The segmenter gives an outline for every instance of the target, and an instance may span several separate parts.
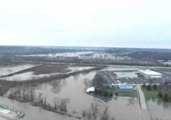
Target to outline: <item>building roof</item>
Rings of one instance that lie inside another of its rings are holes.
[[[149,69],[144,69],[146,70],[140,70],[138,71],[147,75],[159,76],[163,75],[161,73],[154,71],[153,71]]]
[[[86,90],[87,93],[92,92],[96,91],[95,90],[95,87],[91,87]]]

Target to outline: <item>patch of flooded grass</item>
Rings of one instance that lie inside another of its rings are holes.
[[[126,91],[119,91],[121,92],[117,92],[117,96],[122,97],[137,97],[137,92],[135,91],[128,91],[130,92]]]
[[[157,100],[159,102],[167,103],[167,102],[171,103],[170,93],[169,92],[165,87],[166,86],[158,86],[155,90],[153,86],[153,88],[149,88],[152,86],[148,85],[146,88],[142,87],[142,89],[144,93],[145,97],[147,101],[151,99],[154,101]]]
[[[142,88],[143,91],[145,96],[146,100],[154,99],[158,99],[158,96],[159,90],[149,90],[151,91],[144,89],[146,88]]]
[[[8,66],[9,65],[5,66],[0,66],[0,76],[2,76],[14,73],[22,70],[31,68],[37,65],[29,64],[22,64],[20,65],[14,65],[10,66],[12,65]]]

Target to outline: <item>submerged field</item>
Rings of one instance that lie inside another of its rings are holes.
[[[23,64],[19,65],[9,65],[3,66],[5,65],[1,66],[0,67],[0,76],[2,76],[14,73],[20,71],[24,69],[28,69],[37,66],[34,64]]]
[[[79,67],[81,66],[70,66],[62,64],[43,64],[39,65],[26,65],[14,66],[10,66],[2,68],[0,68],[1,72],[2,71],[1,75],[1,79],[11,81],[19,81],[32,80],[41,78],[46,77],[51,77],[53,75],[57,75],[64,74],[86,70],[94,68],[95,67],[89,67],[85,66]]]

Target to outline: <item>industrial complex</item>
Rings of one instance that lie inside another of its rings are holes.
[[[138,71],[140,75],[141,74],[144,78],[148,79],[151,79],[162,78],[162,74],[158,72],[150,70],[151,69],[143,69]]]
[[[150,80],[162,79],[163,75],[160,73],[153,70],[147,69],[132,69],[128,68],[128,70],[124,69],[118,70],[111,68],[113,69],[106,69],[96,74],[99,77],[96,77],[93,81],[93,85],[88,88],[87,88],[86,92],[88,93],[92,93],[95,92],[96,88],[96,86],[99,86],[98,82],[101,86],[102,84],[106,86],[106,85],[111,87],[113,86],[119,90],[120,91],[126,91],[135,90],[136,85],[139,84],[149,83]],[[156,82],[155,84],[157,84]]]

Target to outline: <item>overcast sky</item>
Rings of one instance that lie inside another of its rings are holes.
[[[70,46],[93,46],[126,47],[156,48],[171,48],[171,0],[0,0],[0,45],[27,45]]]

